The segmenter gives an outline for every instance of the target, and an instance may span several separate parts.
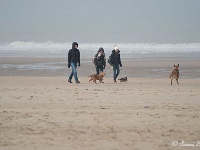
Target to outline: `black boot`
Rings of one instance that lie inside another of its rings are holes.
[[[70,78],[69,80],[68,78],[68,82],[71,83],[72,83]]]

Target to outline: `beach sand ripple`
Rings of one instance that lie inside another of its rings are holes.
[[[55,150],[75,149],[80,150],[106,150],[110,149],[137,150],[141,150],[145,149],[152,150],[170,150],[184,148],[178,145],[176,147],[172,146],[175,141],[189,143],[200,141],[200,124],[199,120],[200,112],[200,79],[180,79],[180,85],[175,84],[171,87],[169,78],[151,79],[145,79],[129,78],[127,83],[121,83],[113,84],[111,78],[104,78],[105,84],[88,84],[88,78],[80,78],[81,84],[67,84],[67,77],[0,77],[0,149],[5,150],[23,150],[27,149],[32,150]],[[191,150],[199,149],[199,147],[195,146]]]

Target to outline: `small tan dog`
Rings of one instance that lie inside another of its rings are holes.
[[[177,84],[180,84],[178,83],[179,75],[179,63],[176,67],[176,65],[174,65],[174,68],[172,72],[169,77],[170,79],[171,77],[171,84],[172,86],[172,81],[175,77]]]
[[[104,78],[105,74],[106,73],[102,72],[98,75],[99,74],[94,74],[87,77],[91,77],[90,81],[89,79],[89,84],[91,80],[92,81],[93,79],[93,83],[94,81],[97,85],[96,80],[99,80],[100,83],[104,83],[103,80],[103,76]]]

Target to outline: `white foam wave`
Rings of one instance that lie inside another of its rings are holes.
[[[34,51],[41,50],[54,50],[52,49],[56,50],[65,49],[71,45],[71,43],[63,43],[47,42],[28,42],[20,41],[17,41],[9,43],[1,45],[0,46],[0,50],[36,50]]]
[[[118,45],[118,46],[122,53],[139,52],[143,52],[145,53],[153,51],[157,52],[174,51],[200,51],[200,43],[186,43],[170,44],[166,44],[146,43],[79,43],[79,49],[81,50],[88,51],[96,51],[100,48],[98,47],[102,47],[106,50],[105,51],[109,50],[109,51],[113,49],[114,45]],[[59,53],[60,51],[67,50],[71,49],[71,43],[67,43],[51,42],[52,41],[46,42],[34,42],[14,41],[16,42],[6,43],[0,43],[0,51],[2,51],[6,50],[6,51],[10,50],[14,51],[21,50],[25,51],[29,50],[34,51],[48,51],[54,53]]]

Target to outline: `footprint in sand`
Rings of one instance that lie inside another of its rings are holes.
[[[17,97],[14,99],[20,99],[24,96],[19,96],[21,97]]]
[[[32,116],[30,114],[27,113],[21,117],[25,118],[32,118]]]

